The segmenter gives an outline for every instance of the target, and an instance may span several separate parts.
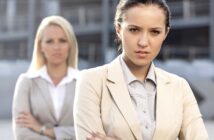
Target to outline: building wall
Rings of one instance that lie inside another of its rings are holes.
[[[114,42],[113,20],[115,8],[117,1],[113,0],[54,0],[50,1],[46,0],[0,0],[0,18],[3,20],[0,23],[0,58],[8,60],[21,59],[26,59],[30,60],[33,48],[33,41],[36,30],[41,20],[46,16],[56,14],[62,15],[70,21],[74,28],[79,43],[80,51],[80,58],[89,63],[89,67],[101,64],[106,62],[108,52],[116,52],[117,48]],[[210,41],[211,35],[209,32],[210,26],[210,0],[169,0],[168,3],[172,12],[172,24],[171,31],[158,58],[160,59],[179,58],[189,59],[200,58],[205,58],[209,56]]]
[[[37,27],[41,21],[46,16],[56,14],[62,15],[70,21],[74,28],[79,43],[80,69],[87,68],[103,64],[114,58],[117,53],[117,47],[114,42],[115,32],[114,34],[113,19],[117,0],[32,0],[0,0],[0,68],[2,71],[0,77],[0,101],[4,107],[0,109],[0,116],[6,118],[11,117],[11,109],[13,93],[16,80],[19,74],[26,71],[29,65],[33,48],[33,41]],[[206,61],[193,61],[197,58],[209,58],[209,54],[213,54],[210,48],[214,43],[210,43],[214,37],[214,20],[213,22],[214,13],[210,13],[210,9],[214,9],[214,3],[211,4],[209,0],[168,0],[168,2],[172,12],[172,25],[170,34],[164,44],[158,59],[163,61],[158,66],[169,71],[190,79],[190,83],[195,92],[196,98],[200,97],[199,99],[201,110],[204,116],[208,118],[213,118],[214,114],[210,110],[213,105],[213,87],[212,89],[213,82],[212,78],[214,74],[213,72],[214,66],[212,62]],[[199,83],[197,82],[202,80],[201,77],[203,77],[205,82]],[[184,60],[171,60],[171,58],[175,59],[179,58]],[[23,62],[19,60],[29,60]],[[205,83],[209,81],[209,85]],[[193,77],[198,79],[192,79]]]

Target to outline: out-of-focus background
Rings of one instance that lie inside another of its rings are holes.
[[[26,71],[29,65],[31,59],[35,32],[39,24],[44,17],[51,15],[59,15],[63,16],[70,21],[74,28],[79,44],[79,70],[101,65],[110,61],[117,56],[117,47],[114,41],[115,34],[114,32],[113,19],[116,5],[119,0],[0,0],[0,105],[0,136],[1,140],[13,140],[11,124],[11,110],[14,87],[19,74]],[[177,74],[186,78],[189,82],[193,90],[196,97],[211,139],[214,139],[214,110],[212,109],[214,105],[214,0],[167,0],[172,12],[172,24],[171,31],[163,46],[160,54],[155,62],[156,65],[166,70]]]

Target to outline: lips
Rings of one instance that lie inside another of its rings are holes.
[[[149,54],[149,52],[148,51],[144,51],[138,50],[140,51],[135,51],[135,52],[137,56],[137,57],[142,58],[146,58]]]
[[[59,53],[54,53],[53,55],[54,57],[58,57],[62,55]]]

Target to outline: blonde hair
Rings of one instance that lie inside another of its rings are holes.
[[[64,18],[60,16],[51,16],[44,18],[40,24],[37,30],[36,36],[34,42],[34,47],[32,59],[30,66],[29,71],[36,71],[40,69],[44,64],[45,66],[45,60],[44,56],[41,51],[41,44],[42,36],[44,31],[48,26],[55,25],[60,27],[64,32],[68,40],[68,42],[70,47],[69,51],[70,50],[68,58],[68,66],[70,66],[74,68],[77,68],[78,60],[78,45],[77,41],[72,25]]]

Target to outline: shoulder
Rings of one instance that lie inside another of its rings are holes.
[[[99,66],[94,68],[87,69],[80,71],[79,76],[82,78],[100,78],[105,77],[105,76],[107,72],[107,65],[101,65],[103,66]]]
[[[31,85],[31,81],[32,83],[31,78],[29,78],[27,73],[22,73],[24,74],[20,74],[20,76],[19,76],[15,86],[14,95],[14,97],[20,96],[22,97],[28,95],[24,93],[28,93],[29,90],[32,84]]]
[[[187,80],[185,78],[178,75],[164,70],[156,67],[155,69],[156,75],[158,79],[164,80],[171,83],[178,84],[188,84]]]
[[[86,88],[90,88],[88,87],[99,90],[96,88],[102,87],[102,85],[106,78],[107,69],[106,65],[101,66],[97,67],[84,70],[82,70],[79,74],[79,76],[77,80],[77,88],[79,87],[84,88],[84,87]]]
[[[30,78],[28,73],[23,73],[21,74],[20,74],[18,78],[17,83],[25,83],[25,84],[30,82],[31,80],[31,78]]]
[[[122,72],[123,71],[119,71],[121,70],[120,60],[119,62],[119,57],[116,58],[112,61],[111,62],[104,65],[93,68],[88,69],[84,70],[83,69],[80,73],[81,77],[86,78],[95,78],[104,79],[102,78],[106,79],[109,72],[109,71],[113,71],[114,74],[118,72]],[[118,71],[119,68],[120,70]]]
[[[30,79],[27,73],[22,73],[24,74],[20,74],[16,82],[15,88],[15,92],[21,91],[21,92],[29,90],[29,86],[30,88],[32,84],[31,85],[32,82],[31,77]]]

